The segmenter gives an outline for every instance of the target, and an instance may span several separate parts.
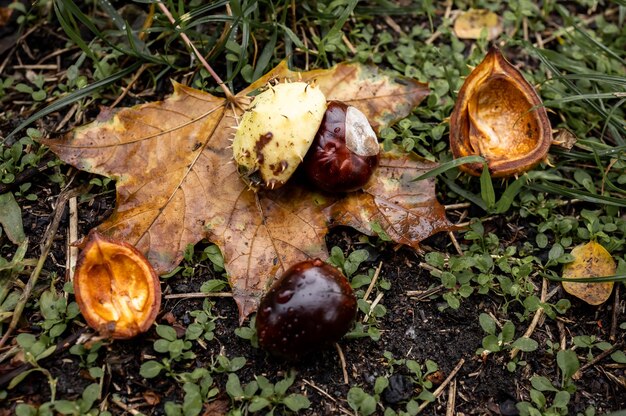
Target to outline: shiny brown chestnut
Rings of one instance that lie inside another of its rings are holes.
[[[356,108],[338,101],[330,101],[319,129],[311,146],[304,159],[303,168],[310,182],[319,189],[330,192],[347,192],[361,189],[369,180],[378,164],[380,148],[376,135],[364,114]]]
[[[349,282],[339,270],[319,259],[314,259],[295,264],[286,271],[262,298],[256,318],[256,326],[260,345],[273,355],[292,360],[298,359],[304,355],[332,344],[338,340],[350,329],[356,314],[357,304],[355,296]]]

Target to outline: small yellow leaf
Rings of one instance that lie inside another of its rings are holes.
[[[471,9],[460,14],[456,19],[454,23],[454,31],[456,36],[461,39],[478,39],[480,36],[483,29],[486,29],[487,33],[487,40],[492,40],[498,37],[502,32],[502,25],[498,16],[494,13],[488,10],[482,9]]]
[[[601,245],[594,240],[586,244],[577,246],[571,251],[574,261],[565,265],[563,269],[563,278],[573,279],[580,278],[586,278],[610,276],[615,274],[616,270],[616,264],[613,258],[607,250]],[[611,295],[614,283],[610,282],[586,283],[566,282],[562,282],[564,290],[570,294],[577,297],[591,305],[599,305],[605,302]]]

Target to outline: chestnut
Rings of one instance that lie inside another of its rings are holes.
[[[361,189],[369,180],[378,164],[380,148],[376,135],[364,114],[356,108],[338,101],[329,101],[322,122],[310,148],[304,159],[303,168],[308,179],[315,187],[328,192],[347,192]]]
[[[293,360],[332,344],[338,340],[350,329],[356,314],[357,306],[356,298],[346,277],[336,268],[318,259],[300,262],[290,267],[276,282],[261,300],[256,319],[256,326],[260,346],[275,356]]]

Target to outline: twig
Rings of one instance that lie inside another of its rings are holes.
[[[590,361],[581,366],[576,374],[579,378],[585,370],[592,366],[593,366],[611,354],[615,351],[623,346],[623,342],[620,342],[615,344],[610,348],[604,351],[596,356]]]
[[[0,356],[0,363],[1,363],[8,359],[13,357],[14,356],[21,350],[19,346],[17,345],[11,347],[10,348],[2,354]]]
[[[383,17],[383,19],[388,26],[399,35],[403,36],[407,36],[406,35],[399,25],[391,18],[392,17],[387,15]]]
[[[13,317],[9,326],[6,332],[0,340],[0,348],[4,346],[9,337],[16,328],[25,306],[44,266],[45,261],[47,258],[64,212],[65,205],[69,199],[80,194],[82,187],[63,191],[58,198],[53,218],[44,236],[44,240],[41,246],[41,255],[37,264],[30,277],[28,282],[25,287],[19,301],[14,310]]]
[[[420,291],[414,290],[416,291],[406,291],[406,295],[412,297],[413,297],[418,301],[420,301],[432,295],[436,294],[445,289],[446,288],[442,285],[438,285],[427,290]]]
[[[621,285],[617,284],[615,288],[614,299],[613,309],[612,314],[612,319],[609,340],[613,342],[616,340],[617,328],[619,316],[620,294],[620,289]]]
[[[198,59],[207,70],[223,91],[228,101],[234,104],[241,109],[234,96],[231,91],[203,57],[199,51],[191,41],[185,32],[179,30],[182,28],[176,22],[172,14],[163,3],[159,1],[158,6],[174,27],[179,33],[181,37],[187,46],[192,49],[192,50]]]
[[[52,354],[45,358],[45,360],[49,360],[56,354],[68,348],[76,342],[87,329],[88,328],[80,328],[76,333],[72,334],[58,343],[57,344],[55,350]],[[0,375],[0,387],[7,385],[12,379],[34,367],[29,363],[24,363],[19,366],[13,370],[9,372]]]
[[[127,95],[132,87],[137,81],[141,75],[145,70],[148,66],[149,65],[144,64],[139,68],[134,76],[130,81],[127,86],[122,88],[122,92],[116,99],[109,107],[111,109],[118,105],[120,103],[123,98]]]
[[[574,31],[577,27],[586,26],[588,25],[598,18],[599,15],[595,15],[583,20],[575,25],[570,26],[566,27],[562,27],[551,35],[544,39],[543,40],[542,45],[549,43],[558,38],[570,32]],[[605,13],[601,14],[606,17],[613,15],[618,9],[616,8],[607,10]],[[533,46],[537,47],[539,43],[535,43]]]
[[[454,204],[444,205],[444,209],[447,211],[449,210],[462,209],[469,208],[471,205],[471,203],[465,202],[461,203],[458,203]]]
[[[383,297],[384,296],[384,292],[380,292],[371,304],[368,312],[364,317],[362,321],[364,323],[368,321],[374,308],[375,308]]]
[[[124,403],[119,399],[114,396],[111,399],[112,403],[113,403],[125,411],[128,412],[133,415],[139,415],[142,413],[131,406],[130,406]]]
[[[370,283],[363,297],[364,300],[367,301],[378,279],[382,266],[382,261],[381,261],[375,272],[371,282]]]
[[[419,268],[420,267],[431,272],[432,275],[436,277],[440,277],[443,273],[443,271],[435,267],[428,264],[429,263],[420,262],[419,264]]]
[[[232,297],[232,292],[211,292],[207,293],[201,292],[195,292],[191,293],[170,294],[163,297],[166,299],[184,299],[197,298],[220,297]]]
[[[455,414],[454,410],[455,408],[456,390],[456,386],[457,382],[455,378],[451,383],[448,392],[448,397],[446,409],[446,416],[454,416]]]
[[[465,361],[464,359],[460,359],[460,360],[448,376],[440,386],[433,392],[433,397],[438,398],[442,394],[444,390],[447,386],[452,380],[463,366]],[[429,401],[425,401],[418,407],[418,413],[425,409],[431,402]]]
[[[557,319],[557,327],[559,331],[559,341],[560,349],[564,351],[567,347],[566,337],[565,328],[565,324],[559,319]]]
[[[52,161],[54,157],[50,155],[40,161],[38,165],[33,167],[28,168],[16,175],[13,182],[6,184],[0,184],[0,194],[3,194],[17,188],[22,184],[27,181],[31,178],[41,173],[50,168],[48,162]]]
[[[78,103],[74,103],[76,104],[72,105],[60,122],[55,126],[53,131],[56,132],[61,132],[65,126],[75,114],[79,107]]]
[[[453,232],[449,230],[448,234],[452,242],[452,243],[456,250],[459,255],[463,255],[464,254]]]
[[[342,36],[342,40],[344,43],[348,48],[352,54],[352,55],[356,55],[357,51],[353,44],[352,44],[348,38],[344,33]]]
[[[67,261],[66,265],[67,281],[73,282],[74,275],[78,254],[78,247],[71,244],[78,240],[78,221],[77,198],[73,196],[69,201],[69,223],[67,235]]]
[[[305,379],[301,380],[307,385],[314,389],[319,393],[329,399],[336,404],[338,403],[336,399],[327,392],[319,387],[313,382]],[[338,406],[339,410],[343,413],[348,415],[353,416],[352,412],[346,409],[341,406]]]
[[[311,387],[317,391],[321,394],[328,398],[332,401],[336,403],[337,403],[337,400],[332,396],[328,393],[319,387],[309,380],[303,379],[303,382]]]
[[[523,336],[529,338],[534,331],[543,315],[544,311],[544,307],[539,307],[536,312],[531,323],[527,329]],[[542,284],[541,295],[541,301],[543,304],[546,300],[548,282],[546,278],[543,278]],[[521,350],[516,347],[511,350],[510,355],[511,359],[515,358],[520,351]]]
[[[472,221],[466,221],[468,222],[454,224],[459,228],[464,228],[469,226],[471,222]],[[485,222],[493,220],[499,217],[497,216],[491,216],[481,219],[481,222]]]
[[[335,343],[335,347],[339,356],[340,361],[342,370],[344,384],[349,384],[349,380],[347,370],[345,356],[340,345],[337,343]]]

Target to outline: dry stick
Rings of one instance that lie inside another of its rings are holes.
[[[69,201],[69,222],[67,240],[67,251],[68,253],[66,265],[67,281],[73,282],[78,253],[78,248],[72,244],[78,240],[78,219],[77,198],[73,196]]]
[[[615,288],[614,300],[611,327],[610,331],[609,340],[613,342],[616,340],[617,328],[619,316],[620,291],[621,285],[617,284]]]
[[[345,385],[349,384],[349,380],[347,370],[345,356],[340,345],[337,343],[335,343],[335,347],[338,353],[341,365],[344,382]]]
[[[527,329],[523,336],[529,338],[534,331],[540,320],[543,315],[544,311],[543,307],[539,307],[536,312],[531,323]],[[541,303],[545,303],[546,299],[548,282],[546,278],[543,278],[542,284],[541,295]],[[511,359],[515,358],[520,351],[521,350],[516,347],[511,350],[510,355]]]
[[[471,205],[471,203],[463,202],[465,203],[460,203],[454,204],[444,205],[444,209],[447,211],[449,210],[462,209],[469,208]]]
[[[207,293],[201,292],[195,292],[191,293],[170,294],[163,297],[166,299],[180,299],[197,298],[220,297],[231,297],[233,296],[231,292],[211,292]]]
[[[342,36],[342,40],[344,43],[348,48],[353,55],[356,55],[357,51],[353,44],[352,44],[348,38],[344,33]]]
[[[75,114],[79,107],[78,103],[74,103],[76,104],[72,105],[63,118],[54,128],[53,132],[60,132]]]
[[[40,28],[41,24],[37,24],[29,30],[24,34],[17,39],[14,43],[14,45],[11,49],[6,55],[4,60],[0,66],[0,74],[3,74],[6,66],[17,50],[18,46],[31,34]]]
[[[596,357],[579,368],[576,375],[582,375],[582,372],[594,365],[611,354],[618,349],[622,347],[623,343],[619,342],[614,345],[610,348],[597,355]]]
[[[598,18],[599,15],[595,15],[583,20],[574,26],[570,26],[563,28],[563,27],[556,31],[545,39],[543,41],[543,45],[549,43],[567,33],[574,31],[577,27],[586,26],[588,25]],[[608,17],[614,14],[619,9],[615,8],[614,9],[610,9],[601,15]],[[532,46],[536,47],[539,45],[536,43]]]
[[[337,405],[337,400],[332,396],[328,393],[319,387],[313,382],[305,379],[303,379],[303,382],[314,389],[319,393],[328,398]],[[341,406],[338,406],[339,410],[348,415],[353,415],[353,413],[346,409]]]
[[[13,182],[6,184],[0,184],[0,194],[3,194],[7,192],[11,191],[27,181],[33,177],[41,173],[50,168],[48,162],[52,161],[55,158],[51,156],[47,156],[41,160],[37,166],[31,167],[24,170],[15,176]]]
[[[448,399],[446,409],[446,416],[454,416],[455,414],[454,410],[455,408],[457,382],[455,378],[451,383],[448,392]]]
[[[368,322],[369,319],[374,309],[382,299],[384,295],[384,292],[380,292],[371,304],[368,312],[364,317],[362,321],[364,323]]]
[[[309,380],[303,379],[303,382],[319,392],[321,394],[328,398],[334,402],[337,403],[337,400],[332,396],[328,393],[319,387]]]
[[[468,222],[454,224],[459,228],[464,228],[469,226],[471,222],[470,221],[466,221]],[[497,216],[491,216],[481,219],[481,222],[485,222],[493,220],[499,217]]]
[[[10,358],[14,357],[21,349],[18,345],[16,345],[12,347],[8,347],[9,349],[0,355],[0,363],[4,362],[5,361]]]
[[[68,336],[68,337],[57,343],[55,350],[52,354],[45,358],[44,360],[48,360],[50,359],[60,352],[65,350],[78,341],[87,329],[85,328],[81,328],[76,332]],[[9,372],[6,372],[0,375],[0,387],[3,387],[10,383],[14,378],[33,367],[30,363],[24,363]]]
[[[462,256],[464,253],[459,244],[453,232],[449,230],[448,235],[452,242],[458,254]]]
[[[441,385],[437,388],[433,394],[436,400],[442,393],[446,387],[453,379],[464,364],[465,360],[461,358],[460,360],[448,376]],[[425,409],[431,402],[429,401],[425,401],[418,407],[418,413]]]
[[[139,415],[142,413],[131,406],[130,406],[124,403],[119,399],[114,396],[111,399],[112,403],[113,403],[125,411],[128,412],[133,415]]]
[[[395,32],[399,35],[403,36],[407,36],[406,35],[401,28],[389,15],[383,17],[383,19],[388,26]]]
[[[68,200],[74,196],[79,195],[82,188],[76,188],[63,191],[59,196],[52,221],[44,236],[44,241],[41,247],[41,255],[36,267],[33,271],[18,303],[15,308],[12,320],[6,332],[0,340],[0,349],[4,345],[13,331],[17,326],[18,322],[21,317],[23,310],[38,279],[53,242],[63,214],[65,206]]]
[[[132,87],[137,81],[141,75],[145,70],[148,66],[149,65],[144,64],[139,68],[134,76],[130,81],[127,86],[122,88],[122,92],[117,98],[109,107],[111,109],[117,106],[121,101],[130,91]]]
[[[366,291],[363,298],[366,302],[367,301],[378,279],[382,266],[382,261],[381,261],[375,272],[371,282]]]
[[[231,91],[203,57],[199,51],[184,32],[180,31],[179,34],[187,46],[191,48],[198,59],[207,70],[223,91],[228,101],[234,104],[241,109],[238,103]],[[163,3],[159,1],[158,5],[161,10],[173,25],[176,23],[174,17]],[[182,28],[178,25],[175,25],[175,30],[179,30]]]
[[[440,277],[443,273],[443,271],[427,263],[421,262],[420,262],[418,266],[424,269],[429,271],[432,275],[436,277]]]
[[[418,290],[412,291],[406,291],[406,295],[411,297],[418,301],[421,301],[439,292],[444,290],[446,288],[442,285],[441,285],[433,287],[427,290],[419,291]]]

